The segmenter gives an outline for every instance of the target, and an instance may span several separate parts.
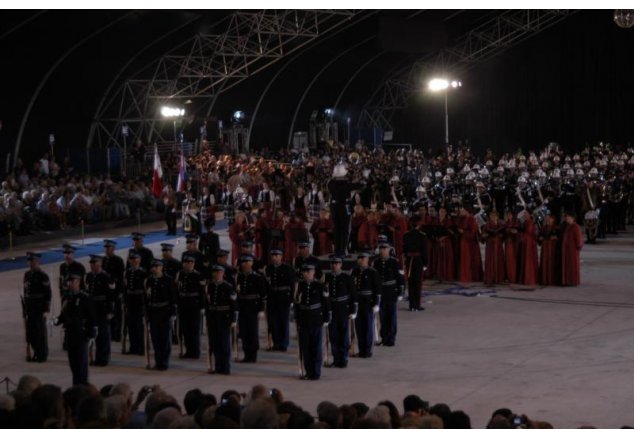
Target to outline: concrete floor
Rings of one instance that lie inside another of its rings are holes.
[[[425,312],[409,313],[404,302],[399,313],[399,333],[396,347],[376,347],[372,359],[351,359],[348,369],[324,369],[320,382],[305,382],[297,379],[296,340],[292,340],[288,354],[260,352],[259,364],[234,364],[231,377],[207,375],[205,360],[179,360],[174,350],[170,370],[165,372],[145,371],[143,357],[121,356],[119,343],[113,343],[112,364],[105,368],[90,368],[90,379],[97,386],[124,381],[138,387],[157,383],[181,400],[187,390],[197,387],[217,395],[230,387],[245,392],[258,383],[281,389],[287,398],[313,412],[320,401],[329,400],[339,404],[361,401],[371,406],[384,399],[392,400],[401,409],[403,396],[414,393],[433,403],[446,402],[453,410],[463,410],[470,415],[474,427],[484,427],[494,409],[506,407],[535,419],[550,421],[556,428],[574,428],[584,425],[611,428],[634,424],[632,372],[634,353],[634,236],[631,230],[594,246],[586,245],[582,252],[582,286],[578,288],[545,288],[534,291],[499,288],[496,295],[469,297],[450,295],[429,295]],[[16,264],[16,270],[0,274],[0,377],[8,377],[15,382],[25,373],[36,375],[44,382],[56,384],[65,388],[71,385],[71,377],[65,354],[62,350],[60,329],[54,329],[49,344],[51,353],[47,364],[36,364],[24,362],[25,349],[19,301],[19,290],[24,268]],[[127,234],[133,228],[109,231],[89,238],[102,238]],[[43,266],[56,284],[57,263]],[[158,230],[161,224],[145,224],[144,231]],[[181,237],[174,252],[179,255],[185,245]],[[43,243],[39,250],[59,246],[59,243]],[[223,248],[230,248],[224,230],[221,239]],[[425,288],[440,291],[449,286],[431,286]],[[55,311],[60,310],[55,290]],[[150,246],[157,255],[159,244]],[[123,256],[128,249],[119,249],[118,253]]]

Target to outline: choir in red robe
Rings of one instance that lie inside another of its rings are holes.
[[[484,283],[488,285],[500,284],[505,281],[505,266],[503,242],[504,242],[504,225],[499,222],[499,218],[497,212],[489,213],[490,221],[483,226],[481,233],[482,240],[485,244],[485,260]]]
[[[573,213],[566,213],[564,221],[561,242],[561,282],[563,286],[578,286],[580,283],[580,251],[583,245],[583,241],[580,227],[576,223]]]
[[[535,223],[532,217],[528,211],[524,210],[520,214],[523,218],[523,223],[520,224],[518,244],[518,283],[525,285],[537,285],[538,281],[538,260],[536,238],[537,240]]]
[[[517,249],[518,245],[519,223],[510,209],[506,214],[504,242],[506,277],[509,283],[517,283]]]
[[[460,236],[459,245],[459,253],[458,280],[461,282],[481,282],[483,275],[480,248],[478,242],[478,228],[474,217],[464,207],[460,207],[460,214],[456,220],[456,225]]]
[[[313,254],[316,256],[330,255],[334,250],[334,245],[333,241],[334,233],[334,223],[330,217],[328,210],[322,210],[320,213],[320,218],[311,224],[310,232],[313,237],[314,242],[313,249]]]
[[[538,240],[541,246],[539,275],[541,285],[559,285],[559,277],[558,272],[560,256],[559,258],[559,228],[555,222],[555,217],[551,215],[546,215],[546,223],[540,232]]]
[[[455,268],[454,259],[453,238],[455,231],[455,225],[452,219],[447,216],[447,211],[445,207],[439,208],[439,217],[437,221],[438,225],[443,227],[446,234],[435,237],[433,241],[434,248],[434,253],[436,261],[436,278],[440,281],[451,281],[455,280]]]

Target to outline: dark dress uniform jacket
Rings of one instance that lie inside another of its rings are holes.
[[[107,315],[114,313],[115,289],[115,284],[110,275],[104,271],[97,273],[90,272],[86,276],[87,293],[91,296],[93,302],[96,318],[98,322],[102,323],[107,320]]]
[[[274,265],[272,264],[266,267],[265,273],[269,283],[269,306],[282,305],[290,304],[292,300],[293,289],[296,281],[296,274],[292,267],[286,264]]]
[[[97,325],[95,315],[92,298],[85,291],[81,291],[75,294],[69,295],[68,299],[64,305],[58,320],[58,324],[62,324],[65,330],[66,343],[70,349],[83,343],[87,342],[87,340],[95,338]]]
[[[23,280],[24,284],[24,294],[25,308],[24,310],[27,316],[36,316],[50,311],[51,293],[50,279],[46,273],[40,269],[35,270],[29,270],[25,272]]]
[[[326,274],[325,283],[329,295],[334,319],[343,318],[347,319],[350,314],[355,314],[358,306],[358,298],[353,278],[348,274],[341,270],[337,275],[333,272]]]
[[[325,289],[323,284],[316,281],[308,282],[303,280],[299,283],[296,300],[296,306],[298,322],[302,327],[311,326],[320,326],[324,323],[329,322],[330,318],[330,302],[328,293]]]
[[[315,265],[315,280],[319,281],[322,277],[322,271],[320,267],[320,260],[312,254],[305,258],[300,256],[297,256],[294,261],[294,268],[301,276],[301,272],[303,265]]]
[[[382,290],[381,298],[382,300],[391,302],[396,301],[398,296],[402,295],[404,286],[403,277],[399,271],[399,265],[396,259],[391,257],[384,259],[380,257],[374,261],[373,267],[379,275],[381,280]]]
[[[206,280],[204,276],[199,272],[195,270],[188,272],[181,270],[176,277],[176,283],[178,291],[178,306],[180,311],[191,311],[196,310],[196,312],[203,308],[204,300],[204,295]]]
[[[358,266],[353,269],[351,274],[355,282],[359,303],[359,311],[366,310],[380,304],[382,288],[380,278],[376,270],[370,267],[362,269]]]
[[[266,298],[268,291],[268,286],[265,277],[256,271],[252,271],[249,273],[239,273],[237,277],[237,283],[238,303],[240,312],[257,312],[264,311],[266,307]]]
[[[125,265],[122,258],[118,256],[114,255],[110,257],[104,257],[103,264],[103,270],[109,274],[112,278],[116,286],[115,291],[116,295],[122,293],[123,289],[125,269]]]
[[[237,320],[238,312],[237,295],[232,285],[225,281],[218,283],[212,281],[207,285],[208,294],[205,306],[208,321],[217,322],[219,326],[224,326],[228,327]]]
[[[176,289],[173,278],[164,275],[160,277],[150,276],[146,279],[146,311],[150,319],[160,321],[167,320],[171,317],[176,315]]]
[[[183,269],[182,263],[175,258],[165,258],[162,260],[164,264],[163,273],[173,278],[176,278],[176,275]]]

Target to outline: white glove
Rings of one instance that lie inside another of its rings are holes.
[[[263,319],[265,317],[265,313],[262,311],[258,313],[258,319]]]
[[[323,327],[327,327],[329,324],[329,322],[324,322],[323,325]]]
[[[176,316],[171,316],[170,319],[170,324],[174,324],[174,323],[176,320]]]
[[[114,314],[110,313],[106,316],[108,321],[109,320],[110,320],[114,318]]]
[[[200,310],[200,315],[203,316],[204,316],[205,312],[205,310],[203,309]]]
[[[423,267],[423,271],[427,271],[427,267],[425,267],[427,266]]]
[[[357,316],[356,312],[355,314],[351,314],[349,317],[350,319],[355,320]]]
[[[88,340],[88,346],[94,345],[95,343],[95,338],[92,338]]]
[[[377,305],[376,304],[373,308],[373,313],[378,313],[379,311],[379,306]]]
[[[237,322],[232,322],[231,324],[231,328],[235,328],[237,326]]]
[[[400,302],[403,300],[403,296],[401,295],[400,295],[397,297],[397,301]]]

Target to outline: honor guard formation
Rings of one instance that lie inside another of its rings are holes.
[[[174,243],[162,243],[160,260],[144,244],[144,234],[134,232],[126,263],[115,253],[116,241],[104,240],[104,255],[90,255],[88,270],[74,259],[75,247],[63,245],[64,261],[59,268],[59,291],[63,311],[50,320],[51,281],[39,267],[39,255],[29,252],[30,270],[25,274],[22,300],[29,361],[44,362],[48,357],[47,335],[49,321],[65,326],[63,348],[68,351],[74,382],[87,382],[88,365],[102,368],[111,362],[111,342],[121,342],[122,354],[144,356],[147,369],[168,370],[173,346],[178,345],[179,358],[197,360],[206,352],[208,373],[231,374],[231,362],[257,363],[261,329],[266,330],[265,349],[284,354],[291,344],[290,326],[293,321],[298,339],[298,366],[301,379],[319,380],[322,367],[346,368],[350,357],[371,358],[375,346],[394,347],[398,330],[398,303],[406,298],[409,311],[422,311],[423,280],[466,283],[576,286],[580,283],[579,252],[584,243],[582,227],[590,244],[624,228],[632,219],[632,175],[634,156],[631,150],[620,153],[603,144],[568,157],[553,143],[539,153],[505,155],[497,159],[488,151],[482,162],[473,157],[469,147],[449,148],[435,156],[427,157],[419,150],[370,151],[359,143],[351,154],[334,146],[320,157],[297,154],[289,166],[272,160],[213,157],[206,151],[190,162],[206,167],[215,178],[203,180],[199,200],[204,209],[191,210],[198,198],[190,192],[184,200],[183,223],[188,231],[180,261],[173,256]],[[229,228],[232,251],[221,249],[219,235],[214,231],[216,200],[220,200]],[[167,234],[174,234],[170,215]]]

